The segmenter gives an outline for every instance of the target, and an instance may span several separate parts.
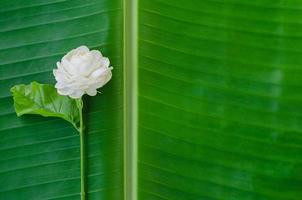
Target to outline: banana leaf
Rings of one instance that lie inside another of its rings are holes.
[[[298,200],[302,198],[302,76],[302,13],[302,1],[255,0],[257,1],[232,0],[139,0],[138,73],[138,100],[139,104],[138,135],[138,186],[139,200],[289,200]]]
[[[72,126],[60,119],[31,116],[16,117],[13,107],[13,102],[9,89],[16,84],[27,84],[33,81],[51,84],[55,82],[52,72],[56,62],[71,49],[84,44],[92,48],[101,50],[104,55],[109,57],[114,68],[112,81],[102,89],[102,94],[92,98],[86,97],[85,118],[87,122],[88,199],[131,200],[300,200],[302,196],[302,88],[301,58],[302,40],[302,2],[295,0],[258,0],[252,1],[234,0],[83,0],[1,0],[0,6],[0,199],[30,199],[34,200],[55,199],[80,199],[79,138]]]
[[[122,43],[123,39],[122,8],[122,2],[118,0],[75,0],[71,1],[59,0],[19,0],[15,1],[3,0],[0,4],[0,108],[0,199],[15,200],[29,199],[33,200],[58,199],[80,199],[80,167],[79,136],[72,126],[60,119],[26,115],[18,118],[13,107],[13,102],[9,89],[16,84],[27,84],[33,81],[52,84],[56,81],[52,73],[56,63],[66,52],[81,45],[87,45],[91,48],[101,50],[104,55],[110,57],[111,63],[114,68],[114,76],[112,82],[101,90],[102,94],[92,98],[85,98],[85,118],[87,122],[87,173],[88,199],[122,199],[123,192],[123,90]]]

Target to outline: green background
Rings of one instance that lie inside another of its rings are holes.
[[[291,0],[257,0],[253,1],[239,0],[139,0],[139,121],[139,156],[138,191],[140,200],[295,200],[302,199],[302,72],[302,22],[302,2]]]
[[[123,117],[123,96],[122,37],[123,33],[122,14],[122,1],[79,0],[65,1],[51,0],[47,1],[37,0],[1,0],[0,6],[0,111],[0,199],[11,200],[41,200],[50,199],[63,200],[80,199],[80,168],[79,135],[73,127],[63,120],[52,118],[43,118],[39,116],[25,116],[18,118],[14,111],[12,98],[9,90],[13,85],[21,83],[27,84],[34,80],[43,83],[54,83],[55,81],[52,71],[63,55],[71,49],[84,44],[94,49],[100,49],[104,55],[109,57],[114,68],[112,81],[101,90],[102,94],[92,98],[85,98],[85,117],[87,121],[88,153],[88,199],[122,199],[123,191]]]
[[[101,50],[104,55],[109,57],[114,68],[112,80],[101,90],[102,94],[92,98],[86,97],[85,116],[87,120],[88,146],[88,199],[123,200],[124,154],[123,145],[124,114],[124,70],[137,71],[138,87],[137,121],[138,135],[138,157],[137,186],[138,200],[302,200],[302,58],[302,1],[295,0],[138,0],[138,34],[136,40],[138,44],[138,66],[123,66],[124,45],[124,7],[136,1],[108,0],[1,0],[0,7],[0,199],[10,200],[21,199],[41,200],[48,199],[80,199],[79,138],[75,130],[67,123],[58,119],[48,119],[37,116],[25,116],[18,119],[15,115],[9,90],[15,84],[28,83],[34,80],[44,83],[54,83],[52,72],[56,62],[71,49],[84,44],[91,48]]]

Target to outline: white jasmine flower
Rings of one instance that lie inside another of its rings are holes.
[[[67,95],[73,98],[79,98],[86,93],[91,96],[95,96],[97,93],[97,89],[103,86],[111,79],[112,75],[111,70],[114,68],[110,67],[110,62],[107,57],[103,57],[100,51],[96,50],[89,50],[87,46],[81,46],[75,49],[74,49],[69,52],[62,58],[61,62],[57,62],[57,69],[53,70],[54,75],[57,82],[55,87],[60,95]]]

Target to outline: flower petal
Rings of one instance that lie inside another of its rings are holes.
[[[84,45],[70,51],[62,58],[60,62],[57,62],[57,69],[53,69],[53,73],[57,82],[55,86],[61,95],[67,95],[73,98],[79,98],[86,93],[91,96],[97,95],[97,88],[101,87],[107,83],[111,79],[112,75],[109,58],[103,56],[100,51],[96,50],[89,51],[88,47]]]
[[[82,54],[83,53],[88,53],[89,52],[89,48],[85,45],[81,45],[83,46],[79,46],[79,47],[75,49],[76,51]]]
[[[67,96],[71,96],[69,97],[76,99],[82,97],[82,96],[84,93],[85,92],[81,90],[77,90],[72,93]]]
[[[69,88],[57,88],[58,93],[61,95],[71,95],[69,94],[73,93],[73,90]]]
[[[95,96],[97,94],[97,90],[95,88],[91,87],[92,88],[88,88],[85,92],[90,96]]]

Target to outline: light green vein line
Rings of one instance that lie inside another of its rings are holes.
[[[32,8],[42,6],[51,6],[49,5],[60,3],[66,2],[69,0],[59,0],[61,1],[56,1],[48,3],[43,3],[31,5],[26,6],[16,7],[11,9],[5,10],[0,10],[0,14],[2,14],[6,12],[19,11],[17,10]]]
[[[137,40],[138,22],[138,0],[124,0],[124,68],[124,200],[137,200],[137,118],[137,89],[137,62],[137,50],[138,44],[137,46],[138,38]]]

